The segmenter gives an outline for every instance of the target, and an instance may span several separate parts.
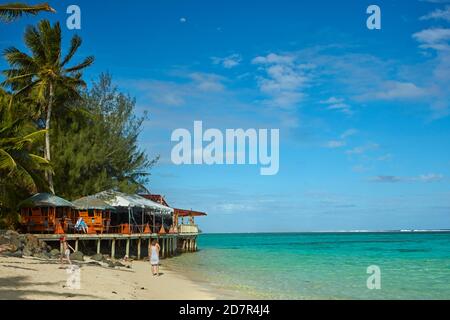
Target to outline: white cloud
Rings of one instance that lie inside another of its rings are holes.
[[[280,55],[272,53],[271,53],[266,56],[261,56],[255,57],[252,61],[253,64],[291,64],[295,61],[295,57],[296,56],[287,54],[288,55]]]
[[[326,104],[328,105],[327,109],[330,110],[336,110],[343,113],[348,115],[352,115],[353,113],[351,106],[344,102],[345,100],[341,98],[331,97],[329,99],[320,101],[321,104]]]
[[[394,176],[390,176],[382,175],[370,178],[369,181],[383,183],[388,183],[409,182],[420,182],[425,183],[438,182],[443,180],[444,176],[442,174],[438,174],[430,173],[432,174],[428,174],[410,177]]]
[[[224,86],[222,82],[224,81],[224,78],[218,75],[214,74],[195,72],[196,73],[191,73],[189,76],[194,82],[198,89],[208,92],[218,92],[223,91],[225,87]]]
[[[184,17],[182,17],[178,20],[182,23],[186,23],[187,21],[188,20]]]
[[[392,159],[392,155],[390,154],[387,154],[380,156],[377,158],[375,159],[378,161],[387,161],[391,159]]]
[[[424,96],[428,94],[427,90],[422,88],[417,87],[414,83],[407,82],[391,81],[386,81],[382,86],[382,91],[369,94],[367,96],[382,100],[407,99],[412,99]]]
[[[326,145],[327,148],[338,148],[346,146],[346,142],[341,140],[331,140],[333,141],[329,141]]]
[[[335,104],[344,102],[344,99],[341,98],[331,97],[329,99],[320,101],[321,104]]]
[[[356,147],[350,150],[347,150],[346,153],[350,155],[364,154],[365,153],[369,151],[374,150],[379,148],[379,144],[374,143],[370,143],[363,146]]]
[[[448,42],[450,39],[450,28],[431,28],[429,29],[425,29],[412,35],[413,38],[420,43],[421,43],[420,47],[424,49],[431,48],[437,50],[449,50]]]
[[[215,57],[213,57],[211,58],[214,64],[219,64],[223,66],[224,68],[229,69],[236,67],[243,61],[242,56],[238,54],[233,54],[223,58]]]
[[[329,108],[326,109],[331,110],[335,110],[339,111],[348,115],[352,115],[353,113],[351,109],[350,105],[349,105],[345,103],[336,103],[338,104],[333,104],[327,107]]]
[[[259,70],[264,74],[257,77],[258,86],[261,92],[271,98],[267,102],[271,105],[286,108],[291,108],[297,105],[305,96],[304,90],[310,80],[308,73],[314,67],[310,64],[301,64],[296,62],[294,56],[290,55],[280,55],[272,53],[270,55],[257,57],[252,60],[252,64],[260,65]]]
[[[415,179],[418,181],[425,182],[434,182],[443,180],[444,176],[441,174],[436,174],[432,173],[430,174],[421,175]]]
[[[450,6],[448,5],[443,9],[437,9],[424,16],[421,17],[420,20],[428,20],[433,19],[450,21]]]
[[[358,130],[354,129],[350,129],[346,130],[341,136],[340,135],[341,139],[345,139],[358,133]]]

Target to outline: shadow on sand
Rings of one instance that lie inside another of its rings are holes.
[[[72,292],[62,293],[55,292],[51,291],[41,290],[29,289],[29,287],[40,286],[44,287],[49,286],[55,286],[55,282],[32,282],[28,280],[32,277],[18,276],[14,277],[0,277],[0,300],[22,300],[27,299],[28,296],[35,296],[44,297],[52,299],[69,298],[75,297],[80,298],[99,298],[91,295],[80,294]]]

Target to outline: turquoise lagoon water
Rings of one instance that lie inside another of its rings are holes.
[[[280,234],[204,234],[199,237],[199,252],[192,254],[185,254],[170,260],[170,265],[177,270],[188,272],[195,277],[205,280],[213,286],[239,292],[245,296],[264,299],[450,299],[450,233],[302,233]],[[373,264],[381,269],[381,290],[371,290],[367,289],[367,268]]]

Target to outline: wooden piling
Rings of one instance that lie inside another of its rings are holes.
[[[75,252],[78,252],[79,250],[79,239],[76,239],[75,242]]]
[[[137,242],[137,259],[140,260],[141,256],[141,238],[139,238]]]
[[[101,252],[100,253],[101,249],[101,241],[99,238],[97,241],[97,254],[100,254]]]
[[[114,259],[115,257],[115,251],[116,239],[114,238],[112,239],[111,250],[111,258]]]
[[[130,245],[130,241],[129,237],[126,241],[126,256],[129,257]]]

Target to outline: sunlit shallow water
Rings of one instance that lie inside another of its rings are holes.
[[[450,233],[298,233],[294,234],[209,234],[201,235],[199,241],[200,252],[192,254],[185,254],[167,261],[172,268],[184,272],[197,279],[206,281],[214,287],[238,292],[246,296],[271,299],[450,299]],[[381,269],[381,290],[369,290],[367,286],[368,273],[367,268],[373,264]]]

